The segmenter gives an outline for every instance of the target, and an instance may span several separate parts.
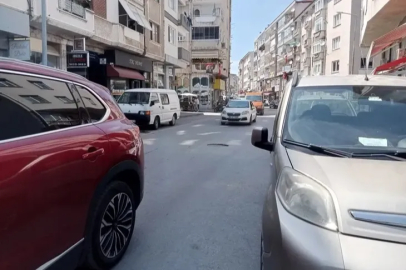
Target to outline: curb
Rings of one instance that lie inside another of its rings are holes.
[[[181,118],[191,117],[196,116],[205,115],[201,112],[181,112],[180,117]]]

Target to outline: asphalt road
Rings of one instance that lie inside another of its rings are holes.
[[[180,119],[174,127],[163,127],[157,131],[146,131],[142,134],[145,146],[145,192],[144,199],[137,212],[137,220],[132,241],[125,256],[115,270],[210,270],[219,269],[248,270],[260,268],[260,226],[262,206],[269,178],[269,153],[251,146],[250,141],[251,130],[255,126],[265,126],[272,130],[275,110],[267,110],[265,116],[259,116],[257,122],[250,126],[220,126],[219,116],[202,115]],[[225,144],[229,146],[209,145],[211,144]]]

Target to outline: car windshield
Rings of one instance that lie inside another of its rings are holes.
[[[118,103],[121,104],[147,104],[149,103],[150,93],[148,92],[126,92],[121,95],[122,96],[118,99]]]
[[[262,101],[262,97],[261,96],[253,95],[250,95],[246,96],[246,99],[252,101]]]
[[[244,101],[230,100],[226,107],[229,108],[249,108],[249,103],[248,101]]]
[[[406,148],[406,126],[401,119],[406,113],[406,88],[383,86],[336,86],[332,87],[298,87],[293,89],[287,110],[287,117],[284,126],[283,139],[306,144],[310,144],[334,148],[346,149],[355,153],[368,152],[381,149],[389,149],[396,150]]]

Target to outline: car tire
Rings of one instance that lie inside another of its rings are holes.
[[[221,121],[221,125],[225,125],[225,122]]]
[[[153,122],[152,127],[154,130],[158,130],[160,125],[160,120],[158,116],[156,116],[154,120],[154,124]]]
[[[249,123],[247,124],[251,125],[252,123],[252,116],[251,114],[249,121]]]
[[[256,115],[253,121],[255,123],[257,120],[257,118]]]
[[[176,123],[176,117],[177,119],[176,114],[174,114],[172,118],[172,119],[169,124],[172,126],[174,126]]]
[[[90,223],[90,229],[88,235],[84,238],[89,242],[85,264],[91,269],[102,270],[110,269],[119,262],[125,253],[131,240],[134,228],[135,220],[135,214],[136,206],[133,192],[127,184],[121,181],[115,181],[108,185],[104,192],[100,197],[94,211],[91,211],[92,215]],[[106,226],[109,222],[112,226]],[[112,244],[109,249],[109,243],[114,243]],[[119,248],[115,248],[118,244]]]
[[[265,268],[264,269],[263,256],[263,238],[261,234],[261,240],[260,255],[260,270],[264,270]]]

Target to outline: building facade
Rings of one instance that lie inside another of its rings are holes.
[[[208,108],[212,108],[216,101],[221,96],[226,94],[226,82],[229,76],[230,70],[230,33],[231,26],[230,22],[231,14],[231,0],[191,0],[191,14],[193,27],[191,40],[192,64],[191,89],[193,93],[199,94],[201,100],[200,105],[203,109]]]
[[[250,91],[254,90],[253,78],[254,70],[254,52],[250,51],[240,60],[239,65],[239,85],[240,91],[247,92],[245,91]]]
[[[239,76],[236,74],[230,74],[229,80],[230,82],[230,86],[228,94],[231,95],[237,95],[240,89],[239,86]]]
[[[131,88],[148,87],[157,87],[159,83],[159,77],[154,74],[154,63],[162,63],[171,66],[182,65],[165,55],[173,55],[171,51],[165,51],[165,1],[124,0],[110,0],[84,1],[80,2],[72,0],[47,0],[47,51],[48,61],[47,65],[77,73],[105,86],[115,93],[120,93],[124,90]],[[42,16],[41,11],[41,0],[18,0],[12,1],[0,0],[0,51],[2,56],[17,58],[21,60],[41,63],[42,50],[41,29]],[[7,29],[1,29],[5,25],[12,26]],[[168,75],[165,82],[169,81]]]

